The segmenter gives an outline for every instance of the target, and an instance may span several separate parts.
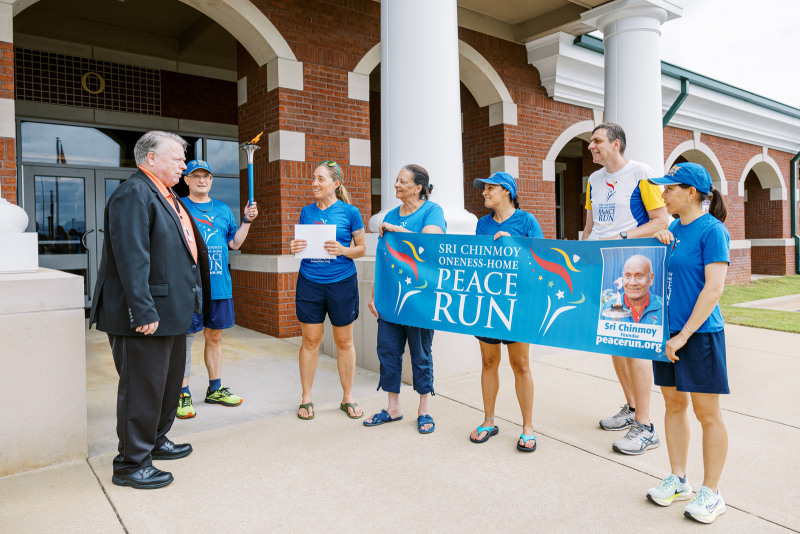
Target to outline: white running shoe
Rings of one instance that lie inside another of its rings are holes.
[[[625,404],[617,414],[600,420],[599,425],[605,430],[618,431],[627,429],[632,425],[636,414],[630,408],[628,404]]]
[[[684,515],[699,522],[708,524],[713,522],[717,517],[726,511],[726,506],[722,497],[719,491],[715,493],[705,486],[701,486],[697,493],[696,497],[684,509]]]
[[[660,482],[658,486],[648,489],[646,495],[649,500],[661,506],[668,506],[677,500],[687,500],[692,498],[692,489],[688,482],[682,483],[677,475],[671,474]]]
[[[655,430],[654,425],[652,430],[638,421],[634,420],[632,425],[624,437],[614,442],[612,447],[615,452],[630,455],[638,455],[643,453],[648,449],[658,447],[660,443]]]

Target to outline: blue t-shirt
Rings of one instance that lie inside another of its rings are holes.
[[[384,222],[395,225],[399,225],[413,233],[421,233],[424,227],[432,225],[437,226],[445,233],[447,226],[442,207],[432,201],[425,201],[415,212],[407,216],[400,216],[400,206],[389,211],[384,218]]]
[[[359,211],[356,207],[343,201],[338,200],[325,210],[320,210],[316,203],[311,204],[303,208],[300,215],[299,224],[336,224],[336,240],[345,247],[349,247],[352,240],[352,233],[364,228],[364,224]],[[306,279],[319,283],[334,283],[350,277],[356,273],[356,267],[352,259],[342,255],[332,259],[305,259],[301,261],[300,272]]]
[[[232,299],[232,285],[228,262],[229,241],[233,239],[237,230],[237,226],[232,211],[225,203],[212,198],[209,202],[196,204],[187,197],[181,199],[194,220],[207,246],[209,259],[211,300]]]
[[[672,245],[667,282],[667,306],[670,332],[678,332],[684,327],[692,312],[700,293],[705,285],[705,266],[717,262],[730,263],[729,243],[730,239],[728,229],[717,219],[706,212],[688,225],[682,225],[679,219],[672,222],[669,228],[675,238]],[[696,331],[706,333],[721,331],[725,324],[718,304],[716,305],[710,316]],[[676,298],[670,299],[673,294]]]
[[[544,236],[541,228],[537,220],[534,215],[521,209],[517,209],[512,216],[501,223],[497,223],[494,219],[492,214],[487,215],[478,220],[476,228],[475,235],[494,235],[500,231],[504,231],[508,233],[512,236],[520,237],[543,238]]]

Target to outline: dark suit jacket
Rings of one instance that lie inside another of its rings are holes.
[[[90,326],[97,321],[97,329],[115,335],[138,336],[135,327],[159,321],[155,336],[183,335],[190,327],[193,313],[209,309],[210,297],[208,255],[206,245],[191,216],[184,208],[185,216],[189,217],[198,251],[198,265],[194,262],[177,214],[150,179],[140,169],[115,190],[106,205],[104,219],[105,236],[100,266],[90,316]]]

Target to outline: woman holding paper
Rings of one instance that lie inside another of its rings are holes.
[[[380,362],[380,377],[378,388],[388,392],[388,407],[363,422],[365,426],[376,426],[400,420],[403,416],[399,400],[402,360],[407,343],[411,357],[414,390],[420,395],[417,423],[419,433],[428,434],[434,431],[435,423],[429,412],[428,403],[430,395],[434,394],[432,352],[433,330],[392,323],[380,318],[375,305],[374,292],[368,308],[378,320],[377,351]],[[379,249],[385,246],[382,239],[385,232],[427,233],[446,233],[446,224],[442,207],[428,199],[433,187],[429,182],[429,175],[425,169],[417,165],[407,165],[400,170],[395,183],[396,196],[403,204],[388,212],[379,228]]]
[[[485,420],[470,435],[470,440],[475,443],[484,443],[499,432],[499,428],[494,424],[495,406],[499,388],[499,367],[501,356],[501,343],[507,346],[510,364],[514,374],[517,398],[522,413],[523,425],[522,433],[516,445],[517,449],[524,452],[533,452],[536,448],[536,440],[533,429],[532,418],[534,387],[529,362],[530,344],[479,337],[482,360],[481,384],[484,404]],[[510,174],[503,172],[496,172],[486,179],[476,179],[473,183],[475,188],[482,190],[485,206],[494,212],[479,219],[476,229],[476,235],[493,235],[495,240],[503,236],[514,236],[538,238],[544,237],[539,223],[532,214],[519,209],[516,182]]]
[[[359,299],[356,269],[353,259],[361,257],[367,252],[363,221],[357,208],[350,204],[348,193],[342,183],[342,174],[339,165],[333,161],[324,161],[315,169],[312,179],[312,190],[316,201],[301,210],[299,225],[335,225],[336,240],[324,241],[324,249],[329,256],[325,258],[302,258],[296,286],[296,312],[302,328],[302,342],[299,354],[302,399],[297,414],[300,419],[309,420],[315,417],[311,392],[318,361],[319,348],[323,335],[323,325],[326,314],[330,319],[337,351],[337,362],[343,393],[340,409],[353,419],[362,417],[363,411],[354,401],[352,393],[356,357],[353,342],[353,327],[359,313]],[[308,246],[307,239],[295,239],[290,242],[290,250],[294,255],[302,251]]]
[[[730,394],[727,375],[724,321],[717,303],[723,291],[730,258],[730,235],[724,224],[726,209],[722,195],[713,188],[711,178],[706,169],[694,162],[675,165],[664,178],[649,179],[652,183],[665,186],[663,195],[668,213],[680,216],[667,229],[658,231],[654,236],[665,244],[671,244],[668,274],[671,290],[667,294],[668,323],[671,333],[664,352],[671,362],[653,361],[654,381],[661,389],[665,403],[665,430],[671,473],[658,486],[648,489],[646,498],[662,506],[668,506],[675,500],[692,499],[692,489],[687,479],[687,460],[690,434],[689,405],[701,424],[704,476],[702,485],[689,505],[684,508],[684,515],[703,523],[710,523],[727,509],[718,489],[718,483],[727,456],[728,438],[720,407],[720,394]],[[711,197],[708,213],[704,213],[703,202]]]

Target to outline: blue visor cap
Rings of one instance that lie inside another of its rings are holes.
[[[657,185],[669,185],[684,184],[693,187],[698,191],[704,194],[709,194],[712,184],[711,176],[704,167],[695,163],[687,162],[678,164],[673,166],[664,177],[658,178],[649,178],[650,182]]]
[[[510,198],[513,200],[517,195],[517,188],[515,180],[510,174],[503,172],[497,172],[492,174],[489,178],[483,179],[475,179],[473,184],[476,189],[483,190],[486,184],[493,184],[502,186],[510,192]]]
[[[213,173],[209,165],[206,161],[202,160],[191,160],[187,165],[185,172],[187,176],[193,172],[198,169],[206,169],[209,173],[213,175]]]

